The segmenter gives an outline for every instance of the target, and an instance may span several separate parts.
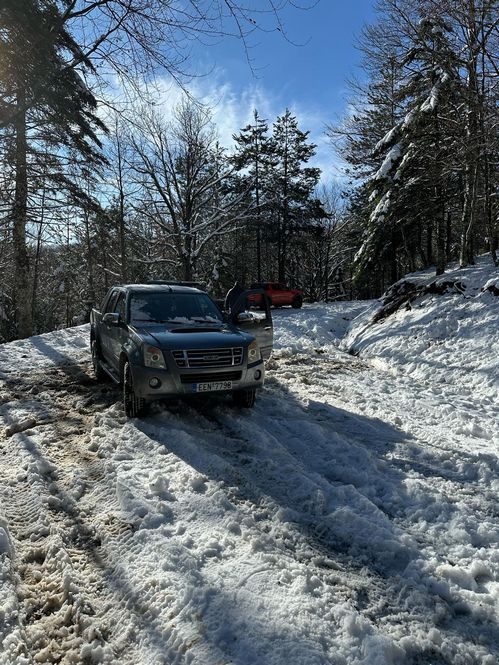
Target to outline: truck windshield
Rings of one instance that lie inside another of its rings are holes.
[[[223,320],[222,314],[207,295],[200,293],[165,293],[155,292],[151,293],[143,293],[132,295],[130,303],[130,323],[190,323],[194,322],[205,323],[215,323],[220,324]]]

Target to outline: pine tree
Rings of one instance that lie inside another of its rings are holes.
[[[66,149],[90,164],[100,162],[98,130],[104,130],[104,125],[95,114],[97,104],[84,79],[76,69],[68,67],[63,55],[69,53],[81,58],[81,51],[69,32],[62,27],[62,15],[55,1],[47,0],[4,0],[0,12],[0,59],[2,66],[0,73],[0,117],[8,134],[12,137],[12,163],[15,181],[15,192],[11,215],[15,275],[13,298],[16,314],[17,336],[22,337],[32,334],[32,317],[29,252],[26,242],[26,229],[29,218],[28,202],[30,183],[30,167],[44,155],[38,148],[43,141],[57,152]],[[82,194],[76,184],[61,169],[51,175],[55,186],[64,187],[76,196]],[[91,68],[90,62],[82,58],[82,67]]]
[[[275,223],[275,232],[278,260],[278,281],[286,281],[286,273],[289,245],[295,234],[304,229],[315,220],[324,216],[320,203],[312,196],[320,178],[320,169],[305,166],[315,153],[315,145],[307,141],[309,133],[299,130],[297,118],[287,109],[283,115],[277,118],[273,125],[272,140],[272,150],[274,157],[274,163],[268,187],[273,196],[272,206]]]
[[[262,229],[264,222],[269,193],[265,188],[265,184],[268,180],[268,175],[273,166],[272,143],[268,136],[268,122],[261,118],[255,108],[253,115],[253,122],[242,129],[239,134],[232,136],[237,146],[232,160],[239,174],[241,185],[253,194],[254,200],[253,204],[254,212],[251,218],[251,222],[255,229],[256,247],[256,278],[259,283],[262,279]]]

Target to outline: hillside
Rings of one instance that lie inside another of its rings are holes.
[[[424,293],[413,300],[402,297],[402,304],[397,312],[371,326],[372,319],[384,306],[378,301],[356,318],[342,344],[343,348],[384,364],[392,370],[422,380],[430,380],[434,383],[454,385],[464,395],[482,396],[484,400],[496,401],[499,397],[499,276],[499,270],[492,265],[489,256],[479,258],[476,266],[446,271],[444,276],[436,279],[431,271],[407,275],[403,283],[410,283],[419,288],[433,283],[443,284],[446,292],[442,294]]]

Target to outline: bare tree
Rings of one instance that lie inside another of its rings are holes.
[[[197,266],[199,257],[214,240],[232,231],[245,219],[247,212],[242,205],[244,195],[231,193],[225,186],[233,172],[217,142],[208,110],[186,99],[175,109],[173,122],[167,123],[155,114],[150,112],[141,125],[139,136],[132,140],[137,155],[132,166],[143,188],[139,210],[161,234],[161,256],[157,256],[158,260],[170,262],[171,266],[182,265],[182,279],[191,280],[197,276]]]

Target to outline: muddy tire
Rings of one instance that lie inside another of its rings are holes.
[[[123,397],[123,405],[125,413],[128,418],[133,418],[142,416],[145,412],[145,400],[136,396],[133,387],[133,379],[130,364],[127,360],[123,367],[122,379]]]
[[[97,381],[101,381],[107,378],[107,375],[103,368],[102,368],[100,356],[99,346],[95,338],[91,343],[91,351],[93,371]]]
[[[296,309],[302,308],[303,300],[301,296],[296,296],[293,301],[292,303],[292,307]]]
[[[253,408],[256,398],[256,389],[248,389],[239,391],[233,393],[233,402],[236,407],[243,408]]]

